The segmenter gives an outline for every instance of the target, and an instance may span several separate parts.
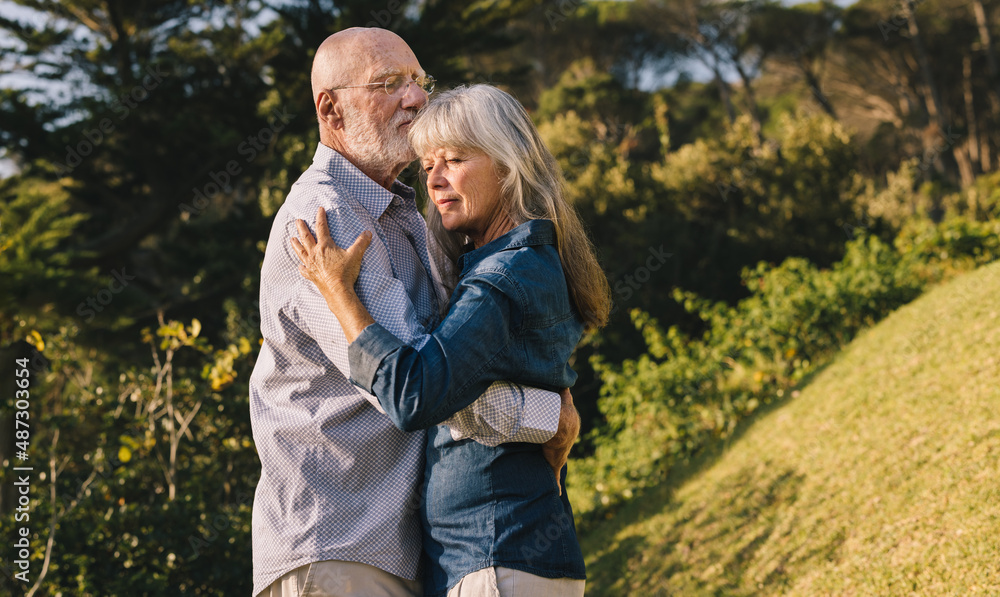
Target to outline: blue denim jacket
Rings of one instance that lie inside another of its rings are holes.
[[[532,220],[460,258],[460,281],[452,297],[447,316],[435,331],[405,344],[377,324],[367,327],[349,347],[352,381],[375,395],[394,423],[405,431],[432,427],[474,401],[493,381],[504,380],[557,391],[574,383],[577,376],[567,363],[584,329],[571,304],[557,249],[554,226],[549,220]],[[454,441],[446,427],[436,427],[428,433],[427,461],[423,490],[424,547],[430,564],[424,581],[427,595],[442,595],[467,574],[486,567],[503,566],[550,578],[585,579],[585,569],[566,493],[559,497],[556,480],[538,444],[512,443],[490,448],[469,439]]]

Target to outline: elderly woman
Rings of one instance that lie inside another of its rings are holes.
[[[494,381],[505,380],[555,391],[573,385],[577,376],[567,363],[584,330],[604,325],[610,308],[609,288],[577,214],[562,196],[560,171],[522,106],[509,94],[484,84],[445,92],[431,101],[410,126],[409,139],[421,161],[431,206],[428,211],[429,226],[440,245],[457,262],[458,278],[446,315],[436,329],[407,346],[375,322],[353,291],[369,236],[366,232],[347,251],[337,248],[329,237],[325,216],[317,218],[318,244],[300,220],[300,243],[293,240],[305,276],[318,286],[348,337],[352,382],[373,393],[397,426],[405,430],[433,427],[473,401]],[[429,431],[422,509],[430,567],[425,579],[426,594],[455,596],[474,595],[584,595],[585,570],[568,499],[561,489],[566,469],[556,479],[538,444],[513,443],[492,447],[456,437],[443,425]]]

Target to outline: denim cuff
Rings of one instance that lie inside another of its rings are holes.
[[[404,343],[376,322],[366,327],[348,347],[349,364],[352,383],[370,393],[374,393],[372,388],[380,365],[387,355],[404,345]]]

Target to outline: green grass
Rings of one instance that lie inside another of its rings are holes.
[[[673,474],[664,484],[640,493],[609,518],[586,529],[581,538],[589,569],[588,595],[861,595],[1000,595],[1000,264],[992,264],[940,286],[864,333],[790,397],[747,422],[734,439]]]

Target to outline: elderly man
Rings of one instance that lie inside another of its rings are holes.
[[[373,397],[351,384],[346,337],[316,288],[298,274],[298,261],[290,245],[297,219],[312,221],[319,207],[325,208],[332,237],[339,246],[350,246],[363,230],[373,233],[356,287],[359,297],[379,324],[406,341],[435,326],[449,297],[440,282],[439,268],[448,266],[427,243],[426,227],[416,208],[413,190],[395,179],[415,157],[406,140],[407,127],[434,87],[405,41],[387,30],[354,28],[330,36],[316,52],[312,72],[312,91],[320,128],[320,141],[311,167],[297,180],[273,223],[261,275],[261,327],[264,343],[250,382],[251,419],[262,470],[253,507],[254,594],[273,597],[300,594],[385,596],[420,595],[421,532],[417,515],[421,503],[417,492],[424,467],[425,432],[405,433],[395,428]],[[546,442],[546,455],[555,470],[562,467],[580,424],[567,391],[560,395],[498,382],[470,406],[445,421],[455,434],[493,445],[509,441]]]

